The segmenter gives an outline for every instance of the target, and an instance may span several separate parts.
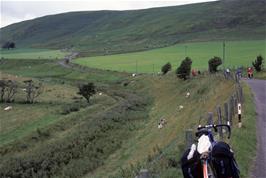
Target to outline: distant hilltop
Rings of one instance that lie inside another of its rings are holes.
[[[80,51],[82,56],[91,55],[101,55],[145,50],[162,47],[184,42],[193,41],[235,40],[260,39],[265,39],[266,17],[266,0],[224,0],[210,2],[169,7],[163,7],[140,10],[118,11],[102,11],[72,12],[46,16],[10,25],[0,29],[1,36],[0,41],[1,45],[7,41],[12,41],[16,42],[17,47],[29,47],[59,49],[65,48],[71,46]]]

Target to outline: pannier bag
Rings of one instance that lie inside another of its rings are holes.
[[[228,144],[224,142],[217,142],[214,146],[212,150],[212,163],[217,175],[217,178],[239,178],[239,171],[238,166],[234,158],[234,155]]]
[[[190,151],[190,149],[189,149],[185,151],[181,159],[181,165],[184,178],[203,178],[203,173],[201,165],[200,156],[200,155],[196,150],[194,153],[192,158],[188,160],[188,155]]]

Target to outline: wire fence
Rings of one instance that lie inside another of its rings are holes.
[[[231,74],[229,73],[224,73],[224,75],[225,79],[234,81],[235,83],[235,88],[233,94],[229,97],[227,98],[226,102],[220,104],[216,106],[214,111],[210,112],[207,113],[205,117],[200,120],[205,120],[205,122],[203,123],[199,122],[199,126],[201,124],[225,124],[230,125],[233,130],[236,121],[233,119],[237,118],[236,116],[241,108],[244,102],[243,88],[240,82],[240,76]],[[193,143],[194,137],[193,130],[188,128],[185,132],[185,140],[186,144],[185,144],[187,148],[191,146]],[[223,132],[222,128],[219,128],[218,131],[219,138],[222,140],[224,139]],[[238,123],[242,122],[238,119]]]
[[[234,91],[231,96],[227,98],[227,100],[223,103],[219,103],[212,112],[208,112],[205,116],[200,119],[199,124],[203,119],[204,124],[227,124],[233,127],[230,128],[234,128],[234,124],[236,123],[234,119],[237,114],[238,114],[238,109],[239,103],[241,106],[244,102],[243,88],[240,82],[241,77],[238,75],[234,73],[227,73],[223,72],[225,73],[218,73],[211,75],[214,77],[223,77],[228,80],[234,81],[235,88]],[[185,140],[184,146],[183,150],[189,148],[193,144],[195,139],[194,136],[195,135],[193,129],[188,129],[186,130],[185,130],[184,134],[178,136],[174,139],[162,150],[155,156],[149,164],[149,167],[157,163],[162,159],[168,156],[168,155],[174,147],[178,147],[178,141],[186,139]],[[153,172],[147,169],[141,169],[137,177],[135,178],[145,178],[150,177],[151,173]],[[218,135],[220,140],[224,140],[224,130],[221,129],[223,128],[218,128]],[[203,75],[209,75],[207,71],[206,73],[203,73]],[[152,177],[156,177],[156,175],[154,176]]]

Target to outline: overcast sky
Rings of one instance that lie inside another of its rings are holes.
[[[73,1],[67,0],[31,0],[33,1],[25,0],[1,0],[1,20],[0,27],[3,27],[13,23],[35,18],[37,17],[65,12],[74,11],[79,11],[102,10],[118,10],[141,9],[155,7],[170,6],[186,4],[202,2],[211,1],[215,0],[80,0],[76,1],[72,0]]]

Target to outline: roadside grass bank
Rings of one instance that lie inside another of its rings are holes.
[[[244,89],[244,103],[242,107],[243,109],[243,116],[242,120],[243,122],[243,126],[241,129],[237,128],[237,122],[234,123],[234,127],[230,141],[231,146],[232,145],[236,160],[238,162],[241,173],[240,177],[244,178],[248,178],[251,177],[251,171],[253,167],[252,168],[254,159],[255,161],[256,151],[256,118],[257,116],[254,101],[254,99],[250,89],[246,84],[242,82]],[[235,118],[236,122],[237,118]]]

